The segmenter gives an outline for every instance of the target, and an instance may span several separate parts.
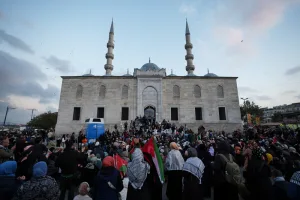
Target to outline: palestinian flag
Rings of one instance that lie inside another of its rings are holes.
[[[117,154],[116,154],[112,157],[114,158],[114,162],[115,168],[119,170],[122,178],[126,176],[127,168],[127,166],[128,162],[122,158]]]
[[[150,155],[151,155],[153,163],[154,163],[156,170],[162,184],[164,181],[164,168],[162,158],[159,152],[159,150],[157,146],[156,142],[152,136],[152,138],[148,140],[146,144],[141,148],[142,152],[146,153]]]

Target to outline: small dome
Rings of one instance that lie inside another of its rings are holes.
[[[171,70],[171,74],[167,76],[178,76],[173,73],[173,70]]]
[[[216,74],[212,73],[207,73],[207,74],[203,76],[207,77],[218,77]]]
[[[83,74],[85,75],[81,75],[84,76],[95,76],[91,74]]]
[[[188,76],[198,76],[192,73],[190,74],[185,75]]]
[[[133,76],[129,73],[129,69],[127,69],[127,73],[122,76]]]

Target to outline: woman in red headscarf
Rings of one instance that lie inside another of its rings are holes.
[[[114,166],[114,161],[113,157],[109,156],[108,156],[104,158],[102,163],[102,167],[97,176],[95,182],[93,197],[94,200],[118,200],[119,198],[119,192],[121,192],[123,188],[123,183],[121,178],[120,173]]]

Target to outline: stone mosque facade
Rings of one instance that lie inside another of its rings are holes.
[[[121,123],[129,122],[139,116],[153,117],[159,122],[164,119],[178,125],[185,125],[195,131],[202,125],[207,129],[230,132],[242,128],[242,126],[236,77],[221,77],[209,72],[203,76],[198,76],[194,74],[195,67],[193,63],[193,59],[191,37],[187,21],[185,35],[186,42],[185,46],[186,52],[185,59],[187,63],[186,67],[187,75],[181,76],[177,76],[172,73],[167,75],[165,68],[160,68],[150,60],[140,68],[135,68],[133,74],[128,73],[122,76],[113,76],[114,42],[114,27],[112,22],[109,34],[109,39],[107,45],[108,51],[106,55],[107,62],[104,66],[106,74],[102,76],[95,76],[90,73],[80,76],[62,76],[62,83],[57,122],[56,129],[56,134],[69,134],[73,132],[78,133],[84,126],[86,118],[104,118],[105,127],[111,130],[116,123],[119,128]]]

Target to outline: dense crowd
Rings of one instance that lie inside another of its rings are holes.
[[[251,199],[300,200],[300,129],[292,130],[284,127],[244,127],[244,131],[238,130],[232,133],[218,132],[207,130],[201,125],[196,133],[189,129],[185,125],[178,127],[164,120],[160,123],[143,117],[138,117],[129,123],[125,123],[120,132],[116,124],[115,130],[108,130],[93,143],[89,142],[81,130],[78,135],[74,133],[60,136],[51,131],[0,132],[0,198],[5,200],[16,199],[26,200],[33,199],[61,199],[78,200],[117,200],[121,198],[120,192],[124,189],[123,179],[128,179],[127,200],[160,200],[165,195],[171,200],[199,200],[207,198],[212,198],[216,200],[227,199],[233,200],[242,199],[246,200]],[[166,194],[163,189],[163,185],[167,185]]]

